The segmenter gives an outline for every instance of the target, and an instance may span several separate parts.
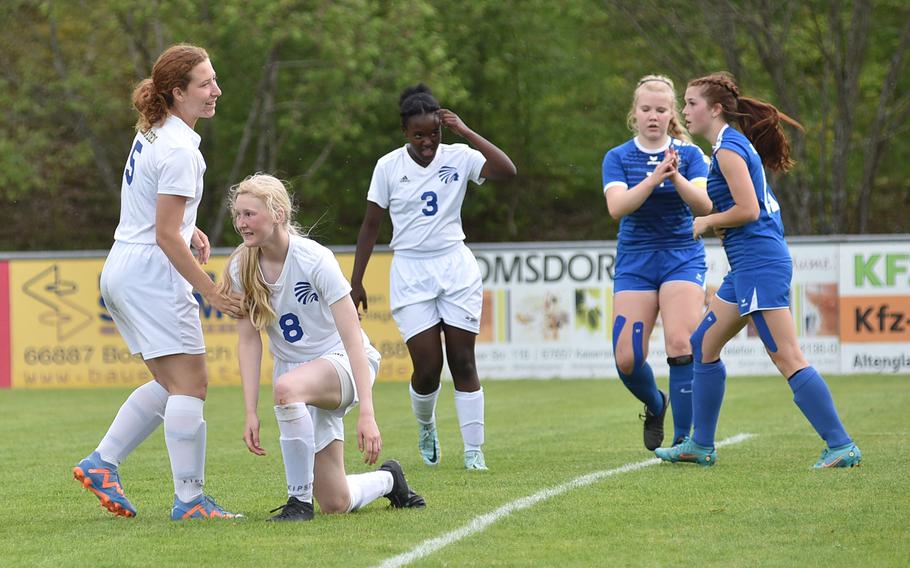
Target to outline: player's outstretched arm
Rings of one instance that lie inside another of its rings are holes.
[[[351,297],[356,310],[361,304],[365,312],[368,308],[367,295],[363,285],[363,277],[377,239],[378,233],[385,210],[376,203],[369,201],[357,240],[354,264],[351,279],[352,292]]]
[[[364,462],[371,465],[376,463],[381,452],[382,442],[379,429],[376,423],[372,395],[372,383],[357,311],[350,296],[345,296],[330,306],[334,321],[349,359],[359,400],[359,416],[357,428],[358,449],[364,454]]]
[[[249,318],[245,317],[237,321],[238,337],[238,356],[242,385],[246,418],[243,439],[247,446],[249,451],[257,455],[265,455],[266,451],[261,447],[259,434],[260,428],[260,421],[258,415],[258,409],[262,352],[262,342],[260,334],[255,328]]]
[[[187,198],[177,195],[159,194],[156,204],[156,242],[175,268],[195,289],[201,293],[208,303],[218,310],[233,318],[239,318],[243,312],[239,298],[233,295],[222,293],[206,272],[202,270],[180,233],[180,228],[185,210]]]
[[[437,110],[441,123],[453,132],[464,138],[487,159],[481,171],[481,177],[493,180],[507,180],[517,176],[517,169],[509,157],[503,151],[467,126],[455,113],[448,109]]]

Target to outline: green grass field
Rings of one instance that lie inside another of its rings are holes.
[[[383,499],[352,515],[322,516],[310,523],[273,525],[263,522],[271,509],[285,502],[283,469],[269,393],[262,393],[263,442],[269,455],[257,459],[241,443],[243,416],[240,388],[211,388],[206,409],[208,428],[207,491],[229,509],[246,513],[245,520],[173,523],[168,516],[173,497],[168,460],[161,428],[120,466],[125,488],[139,512],[136,519],[114,518],[71,478],[70,467],[96,446],[128,390],[0,391],[0,452],[4,481],[0,488],[0,566],[220,565],[225,566],[373,566],[467,525],[475,518],[515,500],[595,471],[608,470],[654,457],[641,446],[640,407],[617,381],[490,381],[486,383],[487,472],[464,472],[451,383],[445,384],[438,410],[443,461],[435,470],[422,465],[416,451],[416,432],[404,383],[382,383],[375,387],[376,408],[384,442],[383,458],[400,458],[412,486],[427,498],[428,508],[422,511],[392,510]],[[810,471],[823,446],[791,400],[791,393],[781,378],[730,378],[717,439],[746,431],[756,437],[719,450],[715,468],[662,464],[612,476],[517,511],[478,532],[415,561],[418,566],[684,566],[806,566],[821,565],[906,566],[910,560],[910,421],[910,376],[829,377],[842,418],[863,451],[864,466],[850,470]],[[348,472],[365,471],[353,443],[347,447]],[[356,423],[353,413],[347,421],[349,439]]]

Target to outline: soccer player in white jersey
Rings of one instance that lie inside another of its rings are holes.
[[[256,455],[266,454],[260,443],[258,408],[262,347],[260,330],[266,329],[274,362],[273,394],[287,481],[288,499],[271,521],[308,521],[314,518],[313,496],[324,513],[343,513],[356,510],[385,495],[394,507],[423,508],[424,499],[410,490],[397,460],[386,460],[377,471],[345,476],[343,416],[359,402],[357,442],[367,464],[376,463],[382,443],[374,412],[372,389],[381,358],[361,329],[356,308],[350,297],[350,288],[332,251],[301,235],[292,221],[294,211],[287,191],[281,180],[260,173],[244,180],[231,191],[231,205],[234,223],[244,242],[236,249],[225,271],[225,284],[242,294],[249,315],[238,322],[239,341],[238,351],[246,411],[245,441],[249,450]]]
[[[691,438],[679,445],[655,451],[659,458],[672,462],[692,462],[708,466],[716,463],[715,434],[725,388],[726,372],[720,355],[724,345],[752,320],[769,356],[793,391],[793,400],[827,446],[813,468],[852,467],[861,463],[861,453],[842,425],[827,384],[818,371],[807,362],[801,350],[789,306],[792,260],[785,239],[779,204],[767,180],[765,168],[784,173],[792,167],[789,142],[780,122],[802,129],[801,125],[766,102],[740,95],[739,88],[728,73],[716,73],[690,81],[685,94],[684,115],[691,131],[708,139],[713,149],[707,189],[716,211],[693,221],[693,235],[696,239],[710,229],[723,229],[723,246],[731,268],[708,308],[708,312],[691,338],[695,363],[693,386],[694,430]],[[740,131],[730,125],[739,124]]]
[[[693,213],[706,214],[713,208],[705,190],[707,167],[705,156],[689,139],[678,115],[673,81],[663,75],[646,75],[638,81],[627,121],[636,136],[605,154],[602,170],[603,189],[610,216],[620,220],[613,295],[613,349],[619,377],[630,392],[645,405],[643,435],[645,447],[650,450],[660,447],[664,437],[664,420],[668,407],[673,408],[674,444],[689,436],[692,416],[691,391],[693,362],[689,337],[698,324],[704,303],[706,265],[703,243],[691,239]],[[661,315],[669,372],[669,396],[658,388],[651,368],[647,361],[649,340],[659,311]]]
[[[199,264],[207,262],[210,248],[206,235],[195,226],[197,209],[202,195],[205,163],[199,150],[200,136],[193,130],[198,118],[212,118],[220,92],[212,65],[205,50],[191,45],[175,45],[166,50],[156,61],[150,78],[143,80],[133,92],[133,103],[138,112],[137,133],[132,142],[122,180],[120,221],[100,279],[101,293],[108,311],[132,353],[141,355],[153,378],[128,396],[96,450],[73,468],[74,477],[99,497],[102,506],[118,516],[133,517],[137,511],[124,494],[117,466],[163,422],[175,487],[175,498],[171,516],[173,520],[238,516],[223,509],[203,492],[206,433],[203,409],[207,386],[205,352],[198,304],[192,293],[195,288],[213,308],[237,318],[243,313],[239,298],[223,294]],[[199,251],[199,263],[193,255],[190,244]]]
[[[351,294],[355,304],[367,309],[367,296],[362,281],[386,209],[390,212],[393,228],[391,247],[394,251],[390,279],[390,300],[393,316],[409,351],[414,369],[410,385],[411,404],[419,426],[418,448],[426,465],[438,465],[441,456],[435,413],[443,361],[441,333],[445,336],[446,356],[455,387],[455,404],[464,444],[464,466],[470,470],[487,470],[482,449],[484,441],[484,394],[476,370],[474,347],[480,324],[482,301],[482,281],[477,261],[463,242],[465,237],[461,222],[461,208],[469,181],[482,185],[485,179],[506,180],[516,176],[515,166],[504,152],[470,128],[452,111],[441,108],[427,86],[421,84],[403,91],[399,101],[401,128],[407,143],[377,160],[367,198],[367,209],[357,242]],[[474,148],[461,144],[441,144],[442,125],[469,142]]]

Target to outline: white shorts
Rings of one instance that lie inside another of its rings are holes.
[[[479,333],[483,294],[483,286],[479,265],[468,247],[461,243],[437,256],[408,256],[398,253],[393,256],[390,273],[390,302],[393,316],[405,342],[442,321],[448,325],[474,333]]]
[[[333,410],[319,408],[311,405],[307,405],[314,427],[315,451],[319,452],[335,440],[344,441],[344,431],[343,418],[357,403],[359,399],[349,358],[343,347],[318,357],[330,361],[335,369],[340,383],[342,393],[340,406]],[[371,385],[375,380],[379,369],[380,355],[368,342],[365,346],[371,375]],[[303,364],[299,362],[290,362],[275,358],[274,362],[273,385],[280,376]]]
[[[206,350],[201,326],[199,305],[192,293],[192,287],[173,266],[162,250],[156,245],[115,242],[105,262],[100,279],[100,289],[106,307],[132,354],[140,353],[145,360],[172,354],[204,354]]]

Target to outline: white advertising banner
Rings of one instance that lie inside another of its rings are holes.
[[[845,244],[840,246],[840,280],[842,284],[840,303],[840,333],[842,356],[842,369],[844,373],[910,373],[910,243],[905,241],[894,243]]]
[[[611,341],[613,277],[616,244],[595,242],[548,247],[473,247],[484,281],[484,311],[476,351],[478,370],[483,378],[616,377]],[[796,245],[791,246],[794,262],[792,310],[800,342],[808,358],[823,373],[839,373],[841,358],[838,336],[838,244]],[[728,344],[723,356],[730,375],[763,375],[777,373],[751,324]],[[706,249],[708,267],[706,305],[729,269],[720,244],[709,244]],[[649,344],[648,360],[657,375],[668,374],[662,328],[659,317]]]

